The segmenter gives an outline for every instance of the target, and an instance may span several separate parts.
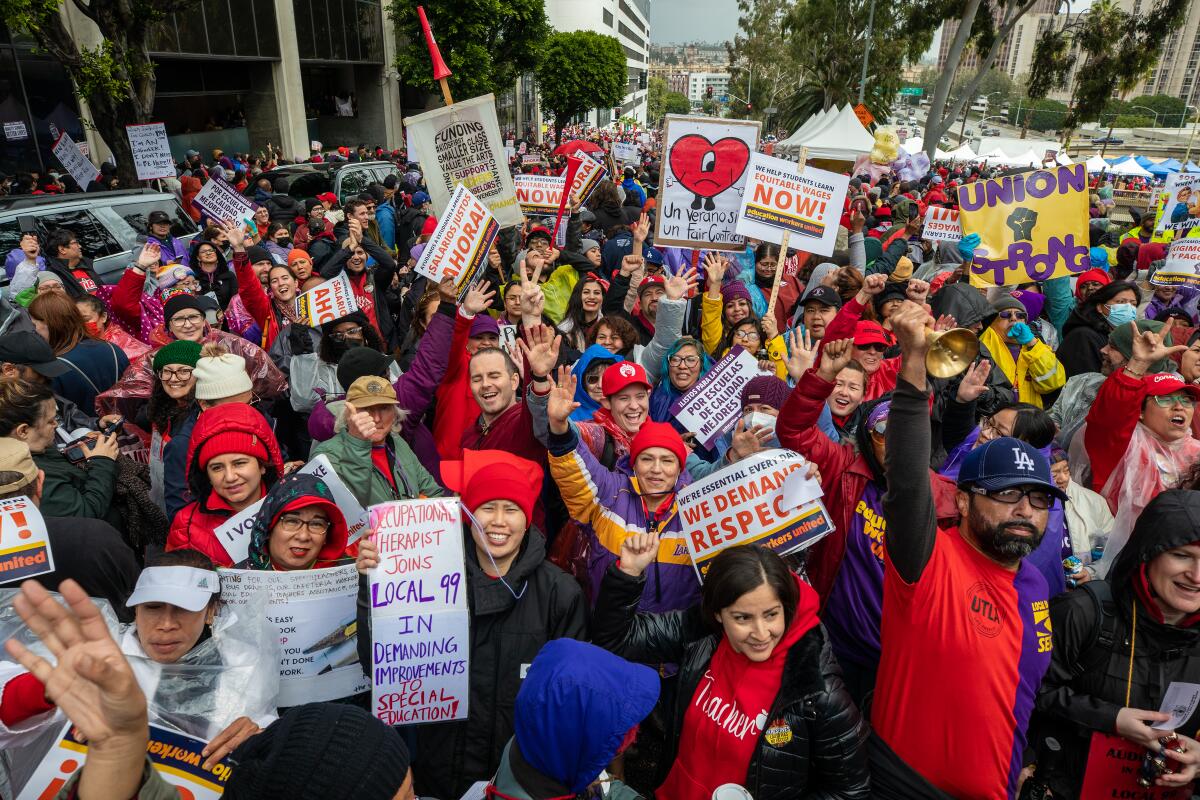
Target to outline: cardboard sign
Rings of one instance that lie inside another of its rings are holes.
[[[553,214],[557,212],[565,184],[565,177],[561,176],[535,175],[521,174],[514,177],[517,198],[522,210],[527,214]]]
[[[356,543],[366,530],[367,513],[335,472],[331,463],[326,455],[322,454],[315,457],[299,469],[299,473],[310,474],[323,480],[328,487],[335,503],[344,515],[349,531],[348,544]],[[254,521],[265,500],[260,500],[236,514],[214,530],[215,536],[235,564],[240,564],[248,559],[248,550]]]
[[[53,146],[52,151],[55,156],[79,186],[81,190],[86,191],[89,185],[99,174],[99,170],[82,151],[80,147],[71,139],[67,133],[63,132]]]
[[[279,707],[340,699],[368,691],[371,683],[363,674],[357,652],[356,602],[358,591],[358,574],[353,564],[335,567],[297,571],[219,569],[223,603],[236,611],[249,605],[256,595],[266,594],[265,612],[268,620],[278,626],[280,682]]]
[[[741,411],[741,392],[745,385],[760,374],[758,363],[753,354],[739,346],[735,347],[722,359],[687,392],[672,405],[670,412],[688,430],[696,434],[696,440],[707,448],[724,433],[734,427]]]
[[[45,522],[37,507],[28,497],[21,496],[0,500],[0,585],[55,571],[54,563]]]
[[[499,230],[499,225],[485,204],[463,185],[458,185],[445,212],[439,219],[434,234],[422,253],[414,271],[429,278],[435,286],[447,277],[455,280],[459,303],[470,288],[480,267],[486,262],[488,251]]]
[[[519,225],[522,220],[511,174],[502,158],[503,148],[493,95],[488,94],[404,119],[413,144],[421,154],[426,183],[435,208],[445,208],[452,203],[457,187],[464,186],[488,209],[500,226]]]
[[[930,206],[926,212],[922,234],[922,238],[931,242],[958,242],[963,236],[961,227],[959,223],[959,214],[958,210],[937,206]]]
[[[750,162],[750,172],[736,226],[737,233],[747,237],[781,244],[784,232],[790,235],[791,246],[819,255],[833,255],[841,212],[848,187],[849,177],[808,166],[801,173],[799,164],[754,152]]]
[[[620,142],[614,142],[612,148],[613,157],[620,162],[629,163],[636,163],[640,161],[639,153],[639,149],[636,144]]]
[[[1085,164],[1015,174],[966,184],[957,189],[963,235],[975,233],[982,239],[970,269],[970,284],[977,286],[1008,286],[1060,277],[1074,276],[1090,268],[1089,259],[1088,213],[1089,195],[1088,179]]]
[[[347,315],[359,310],[349,279],[343,272],[298,296],[294,302],[297,315],[309,325],[315,327]]]
[[[172,156],[164,123],[155,123],[126,125],[126,133],[131,147],[133,159],[139,180],[149,180],[176,176],[175,164]]]
[[[685,248],[742,251],[745,241],[736,229],[749,171],[750,157],[757,147],[761,126],[759,122],[674,115],[666,115],[665,120],[655,244]]]
[[[373,640],[372,663],[372,709],[375,716],[388,725],[398,725],[467,719],[469,695],[469,622],[461,517],[457,497],[384,503],[370,507],[371,532],[379,551],[379,565],[371,572],[369,594]]]
[[[1186,285],[1200,287],[1200,238],[1180,238],[1170,243],[1164,265],[1154,272],[1150,282],[1155,285],[1170,286]]]
[[[1200,173],[1190,173],[1177,172],[1169,175],[1164,192],[1165,200],[1161,216],[1156,225],[1156,230],[1160,232],[1165,230],[1186,231],[1200,225]]]
[[[3,130],[5,139],[9,141],[19,141],[29,138],[28,130],[24,121],[3,122]]]
[[[1117,735],[1093,732],[1091,740],[1080,800],[1187,800],[1192,797],[1191,786],[1175,788],[1150,787],[1145,789],[1137,784],[1137,777],[1146,749]],[[1178,763],[1168,758],[1168,766]]]
[[[232,768],[227,759],[222,759],[209,771],[202,766],[207,759],[201,753],[208,743],[203,740],[150,724],[147,752],[155,769],[163,780],[177,788],[179,797],[195,800],[215,800],[223,795]],[[83,764],[87,757],[88,745],[78,736],[72,723],[65,723],[56,740],[18,796],[16,800],[41,800],[55,796],[65,783]]]
[[[527,153],[522,155],[522,165],[539,165],[542,161],[540,154],[534,153]]]
[[[220,178],[211,178],[193,198],[193,205],[198,208],[211,219],[217,221],[233,220],[252,226],[255,206],[244,198],[231,186]]]
[[[712,559],[723,550],[735,545],[758,543],[782,556],[804,549],[833,530],[833,523],[819,498],[795,507],[786,501],[784,487],[788,475],[808,464],[803,457],[790,450],[772,449],[753,454],[681,490],[677,496],[684,537],[696,571],[702,581]]]
[[[608,175],[608,170],[599,162],[590,157],[584,157],[580,163],[572,181],[570,192],[570,199],[572,204],[586,202],[600,182]]]

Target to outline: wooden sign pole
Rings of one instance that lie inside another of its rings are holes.
[[[787,258],[790,235],[789,231],[783,230],[778,259],[768,305],[766,315],[773,315]],[[798,163],[797,174],[803,174],[807,158],[807,147],[801,149]]]

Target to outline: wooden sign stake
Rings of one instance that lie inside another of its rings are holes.
[[[787,258],[790,235],[790,231],[784,230],[782,236],[777,264],[766,314],[773,315]],[[807,159],[807,148],[803,147],[800,153],[797,168],[797,174],[803,174]]]

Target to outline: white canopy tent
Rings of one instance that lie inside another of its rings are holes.
[[[1124,177],[1143,177],[1151,180],[1154,176],[1133,159],[1129,159],[1117,164],[1108,166],[1111,174]]]
[[[1042,165],[1044,153],[1038,154],[1031,148],[1024,153],[1008,160],[1009,165],[1017,166],[1038,167]]]
[[[1111,172],[1112,168],[1105,160],[1098,155],[1094,155],[1087,159],[1085,163],[1086,169],[1088,173],[1098,173],[1106,171]]]
[[[963,143],[960,147],[952,151],[948,154],[951,159],[958,161],[964,161],[977,160],[978,156],[971,148],[969,144]]]
[[[859,156],[869,153],[874,146],[874,138],[859,121],[852,108],[848,104],[834,114],[830,114],[819,129],[803,134],[799,131],[782,144],[776,146],[776,153],[793,156],[798,155],[802,148],[807,148],[809,158],[855,161]]]
[[[1057,164],[1063,166],[1072,166],[1074,163],[1064,149],[1058,152],[1056,159]]]
[[[832,109],[823,110],[810,117],[790,136],[776,144],[775,150],[776,154],[789,154],[794,147],[796,154],[803,145],[802,140],[819,130],[839,112],[836,106]]]

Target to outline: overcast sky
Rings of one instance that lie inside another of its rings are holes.
[[[732,39],[736,32],[738,15],[736,0],[650,0],[651,9],[650,18],[652,43],[680,43],[697,41],[719,43]]]

